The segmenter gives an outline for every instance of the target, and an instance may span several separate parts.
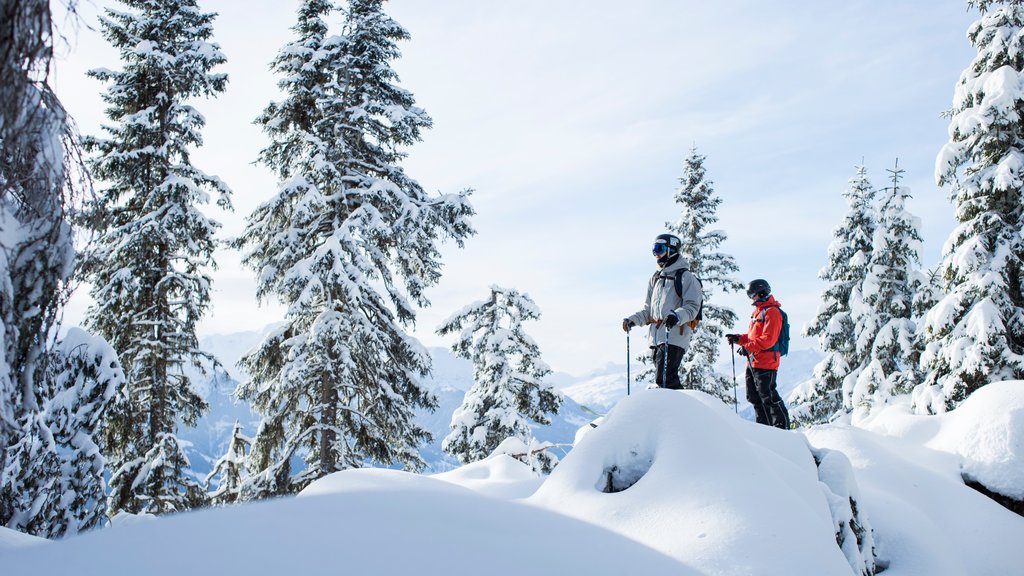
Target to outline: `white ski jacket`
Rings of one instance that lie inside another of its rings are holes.
[[[650,280],[643,309],[626,318],[638,326],[650,325],[648,337],[652,347],[662,344],[666,341],[666,332],[663,322],[670,312],[675,312],[681,322],[669,330],[668,343],[672,345],[687,349],[693,332],[687,323],[696,318],[701,307],[703,296],[699,281],[688,269],[688,261],[680,255],[675,262],[657,272]],[[678,269],[687,269],[682,275],[682,297],[677,295],[674,284],[676,274]]]

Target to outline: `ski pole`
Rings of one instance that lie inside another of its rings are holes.
[[[736,357],[735,344],[730,341],[730,345],[732,353],[732,366],[734,385],[734,405],[735,411],[738,415],[738,392],[737,394],[738,385],[736,371]]]
[[[631,391],[631,386],[630,363],[630,335],[628,329],[626,333],[627,349],[627,396],[629,396]]]
[[[667,388],[668,364],[668,359],[669,349],[668,344],[670,329],[666,324],[665,340],[663,352],[663,368],[662,375],[663,375],[661,388]]]

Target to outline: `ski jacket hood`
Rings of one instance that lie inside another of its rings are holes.
[[[668,344],[686,349],[692,337],[693,330],[686,324],[695,319],[700,309],[703,297],[702,290],[699,282],[689,270],[689,261],[680,255],[664,268],[659,267],[649,281],[644,308],[626,318],[638,326],[649,325],[648,338],[652,347],[666,343],[666,336],[663,321],[671,312],[675,312],[679,319],[679,324],[668,331]],[[686,270],[682,275],[682,296],[677,295],[675,288],[675,277],[678,270]]]
[[[748,351],[747,361],[749,366],[760,369],[777,370],[780,364],[780,355],[778,351],[769,351],[777,342],[783,326],[782,314],[780,310],[781,304],[770,294],[766,300],[755,302],[747,334],[741,335],[737,343]]]

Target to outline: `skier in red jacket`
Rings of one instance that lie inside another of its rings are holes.
[[[777,344],[783,324],[783,319],[779,303],[771,294],[771,288],[766,280],[756,279],[749,283],[747,294],[755,308],[752,314],[748,334],[727,334],[726,337],[730,344],[740,345],[739,353],[747,358],[746,381],[746,397],[754,409],[757,422],[785,429],[789,429],[789,417],[787,408],[777,391],[777,373],[780,363],[780,355]]]

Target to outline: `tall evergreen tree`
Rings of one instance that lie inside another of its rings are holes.
[[[72,123],[48,83],[55,30],[47,0],[21,0],[0,3],[0,150],[0,296],[0,525],[48,537],[58,537],[96,526],[103,521],[104,461],[96,449],[93,437],[119,372],[117,360],[101,340],[72,329],[62,341],[57,341],[60,311],[68,295],[74,255],[69,212],[89,189]]]
[[[114,400],[105,423],[105,449],[113,459],[109,510],[112,515],[120,511],[162,513],[185,510],[202,503],[204,492],[188,472],[189,464],[176,433],[179,422],[192,427],[207,406],[185,375],[188,364],[204,369],[216,360],[199,349],[195,329],[210,302],[210,278],[218,224],[198,210],[213,192],[219,205],[228,209],[230,192],[223,182],[200,171],[191,164],[190,150],[202,143],[203,118],[189,102],[197,98],[216,96],[225,89],[227,77],[210,71],[226,59],[211,40],[214,14],[201,12],[194,0],[121,0],[126,10],[108,9],[100,24],[105,38],[119,50],[124,70],[95,69],[89,74],[110,85],[103,96],[111,123],[103,128],[109,137],[86,139],[94,175],[105,185],[88,215],[99,236],[85,263],[95,303],[88,312],[87,325],[108,339],[121,356],[127,383]]]
[[[828,263],[819,273],[819,277],[829,283],[823,294],[815,319],[805,327],[804,335],[818,337],[825,358],[815,367],[813,377],[798,388],[790,398],[790,414],[800,425],[825,422],[844,409],[843,387],[846,380],[857,376],[855,369],[861,364],[855,344],[855,327],[851,312],[851,305],[856,305],[860,286],[867,273],[871,260],[872,242],[876,226],[873,205],[875,191],[863,166],[858,166],[856,175],[850,180],[850,187],[844,192],[849,208],[841,224],[834,229],[832,242],[828,248]]]
[[[69,294],[68,282],[72,271],[74,255],[68,213],[74,194],[82,189],[76,177],[76,136],[64,109],[49,84],[54,29],[49,2],[42,0],[21,0],[0,3],[0,131],[0,261],[0,469],[6,448],[19,440],[23,426],[38,413],[50,392],[46,388],[49,352],[53,345],[52,335],[60,309]]]
[[[1019,165],[1024,149],[1024,124],[1020,121],[1024,98],[1019,77],[1024,68],[1024,46],[1016,40],[1024,31],[1024,4],[1019,0],[980,0],[967,2],[981,11],[983,17],[971,26],[967,35],[978,54],[958,80],[951,111],[950,140],[940,151],[936,165],[936,179],[940,186],[949,186],[959,223],[946,242],[940,268],[944,295],[926,316],[924,328],[927,344],[920,363],[927,376],[921,388],[915,392],[918,410],[940,412],[956,407],[972,392],[992,381],[1024,378],[1024,200]]]
[[[892,171],[892,186],[880,190],[878,221],[873,239],[871,265],[860,287],[862,305],[854,312],[857,354],[862,360],[856,382],[845,382],[851,389],[843,392],[850,402],[846,409],[855,409],[862,415],[896,395],[909,393],[919,379],[917,369],[921,350],[916,335],[913,307],[917,289],[925,281],[919,270],[921,239],[918,220],[905,210],[905,202],[910,196],[910,190],[899,185],[904,171],[898,168],[898,162]]]
[[[414,408],[436,406],[436,398],[416,380],[430,370],[429,354],[405,329],[415,321],[416,307],[430,304],[423,291],[439,281],[441,270],[439,243],[447,237],[460,244],[470,234],[468,193],[430,197],[400,166],[404,146],[417,142],[432,120],[398,84],[390,62],[400,55],[396,43],[409,37],[407,31],[383,12],[381,0],[353,0],[344,7],[341,34],[330,35],[325,19],[340,9],[327,0],[305,0],[300,4],[294,39],[281,50],[272,65],[286,99],[269,104],[257,121],[272,140],[259,159],[281,179],[277,194],[255,210],[238,245],[247,251],[245,262],[258,273],[258,297],[274,297],[288,306],[283,325],[242,361],[252,378],[238,390],[265,418],[255,437],[250,459],[251,475],[241,490],[244,499],[297,491],[313,480],[336,471],[369,463],[400,464],[415,469],[423,465],[417,446],[430,435],[414,421]],[[305,457],[305,469],[292,472],[292,456]]]
[[[458,339],[451,349],[458,356],[471,360],[474,365],[474,384],[452,416],[451,433],[444,439],[443,449],[465,463],[475,462],[489,456],[506,438],[517,438],[527,447],[535,444],[530,423],[550,424],[550,415],[557,413],[561,405],[561,395],[550,385],[542,381],[551,371],[541,359],[539,346],[523,331],[523,321],[539,319],[540,310],[529,296],[512,289],[492,286],[488,299],[475,302],[452,315],[437,329],[440,335],[458,333]],[[536,455],[543,459],[542,470],[549,472],[554,463],[553,457],[541,452]]]
[[[729,308],[714,304],[713,296],[717,291],[722,293],[742,291],[745,286],[731,275],[739,270],[733,257],[719,251],[727,236],[723,230],[708,228],[718,221],[717,210],[723,200],[715,195],[712,181],[706,178],[705,159],[694,146],[685,161],[684,172],[675,195],[675,202],[683,209],[676,224],[666,223],[667,229],[682,240],[681,255],[689,260],[690,271],[701,279],[704,294],[703,319],[695,332],[681,364],[681,382],[684,388],[700,390],[717,397],[730,404],[735,402],[734,383],[730,378],[715,371],[721,342],[727,329],[731,329],[737,323],[737,315]]]

